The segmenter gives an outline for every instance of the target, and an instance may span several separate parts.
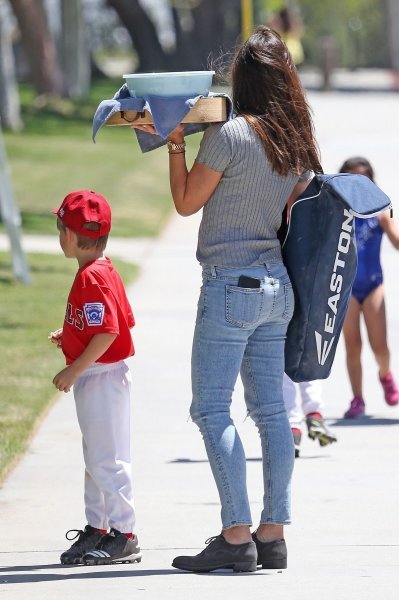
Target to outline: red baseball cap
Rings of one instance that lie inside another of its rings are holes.
[[[52,210],[52,213],[57,215],[64,225],[76,233],[94,239],[107,235],[110,231],[111,227],[111,209],[106,199],[96,192],[87,190],[78,190],[67,195],[58,209]],[[84,228],[84,223],[93,222],[100,224],[100,229],[96,231],[92,231]]]

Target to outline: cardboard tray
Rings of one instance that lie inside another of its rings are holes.
[[[183,119],[181,123],[194,123],[217,122],[222,122],[227,120],[226,97],[211,97],[209,98],[202,98],[197,101],[195,105],[187,114]],[[153,124],[151,113],[144,111],[122,111],[116,113],[109,118],[105,125],[117,126],[130,125],[133,123],[138,124]]]

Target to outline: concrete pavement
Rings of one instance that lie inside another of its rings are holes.
[[[368,417],[351,423],[340,419],[351,397],[341,344],[330,379],[324,383],[325,413],[339,438],[338,443],[323,449],[305,437],[300,459],[296,461],[293,485],[293,525],[288,528],[289,568],[280,575],[262,571],[252,574],[221,573],[206,575],[185,574],[169,567],[174,555],[201,550],[205,538],[220,532],[219,501],[198,430],[187,418],[190,399],[190,348],[201,272],[194,259],[198,216],[186,219],[174,217],[158,240],[137,252],[142,266],[141,276],[128,292],[138,321],[134,333],[137,355],[130,362],[134,377],[133,426],[133,464],[139,536],[144,556],[141,564],[106,567],[60,567],[58,554],[67,547],[64,531],[84,526],[82,499],[83,469],[79,433],[71,394],[61,395],[39,429],[27,453],[0,489],[0,585],[0,593],[13,600],[25,599],[107,598],[131,594],[152,600],[234,598],[264,595],[277,600],[293,597],[300,600],[315,595],[328,599],[396,599],[399,580],[399,532],[397,510],[399,495],[399,409],[385,406],[377,377],[377,368],[367,346],[364,352],[364,371]],[[334,172],[350,154],[365,154],[373,162],[380,185],[395,200],[397,196],[396,163],[399,135],[396,97],[389,95],[370,94],[364,95],[310,95],[326,172]],[[262,496],[260,446],[253,423],[246,418],[241,383],[237,384],[232,410],[248,457],[248,484],[255,524],[259,516]],[[399,317],[396,305],[399,289],[397,274],[398,256],[385,239],[383,249],[392,367],[399,377]]]

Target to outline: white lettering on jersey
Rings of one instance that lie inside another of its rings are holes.
[[[68,302],[65,317],[65,321],[71,325],[74,325],[78,330],[83,331],[84,327],[84,314],[83,310],[73,306],[70,302],[69,304]],[[103,314],[104,310],[102,310],[101,322],[98,324],[102,324]],[[95,323],[89,323],[90,325]],[[100,304],[100,306],[104,306]]]

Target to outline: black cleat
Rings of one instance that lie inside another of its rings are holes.
[[[89,525],[86,525],[85,530],[80,530],[72,529],[67,531],[66,535],[66,539],[70,540],[70,541],[78,537],[77,541],[73,543],[71,547],[60,555],[61,564],[83,564],[83,555],[89,550],[93,549],[103,536],[103,534]],[[70,532],[75,532],[76,535],[72,537],[67,537]]]
[[[337,441],[337,438],[326,425],[322,417],[315,417],[311,415],[307,415],[306,419],[306,423],[308,430],[308,437],[315,441],[315,439],[319,441],[320,446],[325,446]]]
[[[103,536],[95,548],[87,552],[83,557],[83,561],[85,565],[106,565],[118,562],[127,563],[141,562],[142,554],[138,545],[138,540],[136,535],[131,539],[112,527],[110,532]]]
[[[302,434],[300,430],[296,428],[291,428],[292,433],[294,442],[295,452],[295,458],[298,458],[300,455],[300,447]]]

